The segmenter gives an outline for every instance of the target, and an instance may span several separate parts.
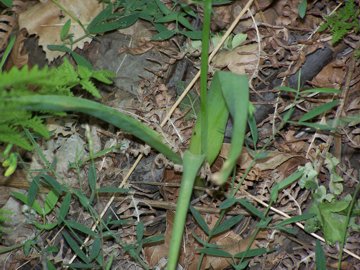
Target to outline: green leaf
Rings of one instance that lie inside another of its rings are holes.
[[[81,66],[88,68],[90,70],[94,69],[93,68],[92,64],[84,57],[73,51],[70,52],[70,53],[79,67],[78,68]],[[97,90],[92,92],[88,91],[96,97],[99,97],[100,95],[101,94],[94,95],[93,92],[97,92]],[[87,90],[84,86],[82,87],[86,90]],[[84,81],[81,82],[84,83]]]
[[[46,230],[48,231],[54,229],[58,224],[57,222],[53,223],[47,223],[43,224],[36,221],[33,222],[33,223],[37,229],[42,230]]]
[[[52,262],[50,260],[46,259],[46,265],[48,270],[56,270],[56,268]]]
[[[138,222],[136,225],[136,234],[137,242],[140,243],[143,238],[144,234],[144,224],[142,222]]]
[[[227,209],[234,205],[236,202],[237,204],[237,199],[234,197],[228,197],[227,199],[220,204],[219,208],[222,210]]]
[[[94,241],[90,247],[89,254],[89,260],[92,261],[100,254],[101,246],[101,240],[98,236]]]
[[[320,241],[317,238],[316,241],[315,254],[316,270],[326,270],[326,259],[325,254],[322,248]]]
[[[297,90],[290,87],[284,86],[280,86],[275,88],[281,91],[295,93],[295,95],[298,91]]]
[[[72,263],[68,265],[70,269],[96,269],[94,264],[90,263]]]
[[[57,194],[60,195],[64,192],[65,192],[65,188],[54,178],[46,174],[41,174],[40,176],[48,185],[52,187]]]
[[[329,125],[320,124],[316,123],[302,122],[298,122],[288,121],[288,123],[296,125],[296,124],[309,127],[315,129],[327,131],[329,131],[333,130],[337,127],[333,127]]]
[[[55,192],[51,190],[47,195],[45,199],[44,208],[44,214],[46,215],[50,213],[54,208],[59,198],[59,197]]]
[[[38,175],[34,177],[30,185],[28,193],[28,203],[31,207],[32,206],[34,202],[39,189],[40,181],[40,176]]]
[[[12,0],[0,0],[0,2],[4,4],[6,7],[10,8],[12,5]]]
[[[260,256],[269,252],[266,248],[258,248],[256,249],[250,249],[247,251],[241,252],[234,255],[234,258],[248,258],[258,256]]]
[[[202,245],[207,248],[213,248],[217,249],[220,247],[216,244],[208,243],[208,242],[202,239],[197,235],[193,232],[192,233],[192,234],[197,241]]]
[[[326,103],[315,108],[304,114],[299,120],[299,122],[304,122],[324,113],[330,110],[339,104],[339,100],[333,100],[332,102]]]
[[[256,225],[256,227],[262,229],[266,229],[271,221],[272,219],[272,217],[266,217],[265,219],[261,219]]]
[[[225,251],[220,249],[210,248],[205,248],[197,250],[200,253],[205,254],[209,256],[222,257],[228,258],[232,258],[232,255],[229,253]]]
[[[73,97],[40,95],[35,95],[33,96],[26,96],[9,98],[11,102],[15,102],[18,109],[21,110],[44,111],[68,111],[81,112],[96,117],[117,127],[128,133],[132,134],[151,146],[163,154],[172,161],[177,164],[181,164],[182,162],[181,158],[175,153],[165,144],[161,140],[162,136],[158,133],[139,121],[125,114],[120,112],[115,109],[90,100]]]
[[[64,198],[60,207],[58,217],[59,222],[63,222],[64,221],[67,214],[70,208],[71,198],[71,193],[67,193]]]
[[[280,222],[275,225],[275,228],[279,226],[283,226],[294,223],[302,221],[307,220],[316,216],[314,213],[306,213],[301,215],[289,218]]]
[[[151,244],[160,242],[164,241],[165,238],[164,235],[152,235],[154,236],[147,237],[142,240],[143,245],[147,244]]]
[[[70,247],[81,260],[88,264],[90,263],[90,261],[88,257],[86,255],[80,248],[78,244],[76,242],[67,232],[63,231],[62,233],[66,241]]]
[[[298,11],[299,17],[303,19],[304,18],[306,14],[307,4],[307,0],[301,0],[300,4],[299,2]]]
[[[215,73],[214,77],[211,83],[207,98],[208,102],[208,128],[207,133],[208,137],[207,141],[208,143],[206,157],[207,162],[211,165],[215,160],[219,153],[223,142],[225,131],[226,125],[228,118],[229,113],[224,100],[223,95],[221,91],[221,82],[219,78],[219,74]],[[193,153],[201,154],[201,117],[199,117],[194,128],[190,144],[190,151]]]
[[[52,51],[58,51],[67,53],[71,53],[72,51],[72,50],[64,45],[47,45],[47,48]]]
[[[172,37],[176,34],[176,31],[175,30],[171,30],[165,29],[167,30],[162,31],[157,34],[156,34],[150,39],[155,40],[166,40]]]
[[[190,210],[192,214],[196,221],[204,232],[209,236],[210,230],[207,224],[201,215],[194,207],[190,206]]]
[[[247,76],[243,75],[238,75],[233,73],[220,71],[214,75],[218,74],[222,92],[228,109],[233,119],[233,129],[232,134],[236,134],[236,136],[232,136],[230,151],[227,158],[220,171],[213,174],[212,176],[212,180],[219,185],[224,184],[231,173],[241,153],[245,136],[247,120],[247,116],[249,105],[249,89]]]
[[[241,199],[239,199],[238,202],[246,209],[252,214],[260,218],[261,219],[265,218],[265,217],[264,213],[260,211],[250,202],[247,199],[243,198]]]
[[[129,189],[113,187],[109,186],[110,187],[101,187],[97,189],[97,193],[118,193],[125,194],[129,192]]]
[[[193,40],[200,40],[201,38],[201,31],[180,31],[179,33]]]
[[[69,18],[61,29],[60,36],[61,41],[65,41],[63,40],[67,39],[71,25],[71,21]]]
[[[293,183],[297,180],[303,175],[303,171],[302,170],[298,170],[280,182],[276,183],[272,188],[270,193],[271,201],[274,202],[277,200],[278,195],[279,191],[285,188]]]
[[[251,135],[254,147],[256,147],[258,140],[258,131],[256,123],[256,120],[254,116],[252,115],[251,114],[248,118],[248,123],[251,133]]]
[[[69,227],[76,230],[81,232],[88,236],[96,237],[97,235],[97,233],[91,230],[91,229],[84,225],[75,221],[71,220],[64,220],[64,224]]]
[[[214,227],[211,231],[211,235],[214,236],[222,233],[229,230],[230,229],[235,225],[239,223],[243,218],[242,214],[237,216],[234,216],[224,221],[216,227]]]
[[[11,195],[15,198],[19,200],[33,209],[40,215],[43,216],[44,214],[43,208],[42,208],[37,200],[36,199],[31,207],[28,203],[28,197],[24,194],[17,192],[11,192]]]

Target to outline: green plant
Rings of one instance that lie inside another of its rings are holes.
[[[345,6],[343,7],[333,15],[326,17],[326,22],[320,26],[319,31],[323,31],[329,28],[331,32],[332,36],[332,40],[333,44],[335,44],[344,38],[348,34],[352,32],[357,33],[360,31],[360,24],[359,19],[360,11],[356,4],[354,0],[345,1]]]

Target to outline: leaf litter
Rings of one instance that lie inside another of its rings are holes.
[[[290,86],[295,89],[300,69],[307,77],[300,87],[344,88],[353,45],[358,38],[356,31],[335,48],[330,63],[321,63],[321,70],[304,69],[310,56],[322,50],[330,36],[327,32],[316,33],[316,28],[337,5],[323,1],[309,2],[304,19],[298,17],[298,1],[281,1],[254,4],[251,10],[235,28],[234,34],[246,34],[247,38],[244,43],[221,50],[212,61],[210,71],[227,68],[233,72],[251,76],[253,89],[251,99],[257,109],[255,115],[259,138],[255,144],[250,134],[237,165],[234,183],[239,183],[245,175],[242,187],[234,196],[238,199],[244,198],[264,212],[265,206],[247,197],[246,191],[266,204],[270,202],[270,191],[273,186],[290,175],[300,167],[310,171],[306,164],[310,163],[317,176],[304,183],[317,188],[314,197],[296,181],[280,192],[275,208],[291,216],[301,215],[309,209],[314,210],[313,200],[317,199],[317,210],[322,219],[313,218],[304,223],[309,229],[325,237],[330,244],[341,240],[342,224],[332,226],[331,221],[344,219],[344,213],[349,201],[347,195],[352,193],[358,181],[360,135],[358,118],[360,107],[358,69],[353,70],[342,116],[344,120],[339,136],[340,140],[335,139],[334,148],[341,148],[340,152],[331,149],[331,155],[321,156],[332,134],[304,126],[288,125],[283,128],[262,157],[258,158],[249,172],[244,174],[254,161],[256,150],[265,145],[295,97],[292,93],[273,91],[287,78]],[[196,117],[185,118],[195,104],[189,103],[177,109],[164,127],[159,126],[177,96],[167,88],[166,82],[176,73],[175,80],[186,85],[199,66],[198,52],[186,48],[194,48],[194,42],[176,37],[169,41],[151,41],[152,25],[138,22],[130,28],[91,39],[85,39],[76,45],[78,52],[88,58],[96,68],[106,68],[116,73],[115,84],[110,88],[101,88],[104,103],[134,116],[164,135],[169,145],[181,152],[186,149]],[[105,257],[113,256],[113,267],[139,269],[145,268],[139,261],[132,261],[124,248],[140,249],[139,254],[150,267],[161,266],[169,249],[173,218],[170,202],[176,203],[181,173],[168,167],[154,151],[149,152],[137,141],[127,134],[92,119],[88,119],[93,130],[92,137],[97,145],[95,150],[100,155],[95,161],[98,186],[118,187],[139,154],[148,156],[133,173],[127,186],[132,191],[125,195],[119,193],[103,218],[109,220],[110,235],[117,234],[125,245],[104,236],[102,247]],[[93,150],[83,142],[88,139],[83,115],[60,120],[49,120],[49,129],[54,131],[54,138],[41,145],[40,158],[27,157],[27,176],[29,183],[38,170],[49,164],[61,165],[62,178],[73,178],[67,185],[86,194],[91,194],[91,187],[87,186],[84,178],[90,177],[90,165],[86,161]],[[283,219],[271,212],[272,220],[264,231],[257,236],[252,248],[266,248],[272,252],[255,257],[249,261],[249,266],[264,269],[315,269],[315,240],[299,229],[295,234],[284,233],[273,226]],[[49,51],[47,45],[59,44],[60,30],[69,17],[53,7],[52,1],[39,2],[35,5],[12,11],[19,16],[19,27],[27,29],[29,35],[36,34],[49,62],[66,53]],[[251,213],[247,213],[241,222],[225,232],[213,238],[209,244],[233,255],[244,251],[259,220]],[[25,239],[30,241],[37,230],[31,224],[41,219],[30,210],[23,210],[10,197],[5,205],[16,213],[14,220],[7,225],[16,228],[8,235],[3,235],[2,245],[10,245]],[[196,269],[202,245],[196,237],[205,242],[207,236],[189,214],[179,263],[185,269]],[[224,202],[232,187],[228,183],[222,188],[209,184],[196,190],[192,205],[209,209],[217,208]],[[49,253],[47,258],[61,266],[61,259],[69,263],[73,254],[69,248],[69,238],[56,235],[56,230],[43,232],[37,246],[45,247],[44,243],[55,243],[59,248],[57,252]],[[220,33],[228,27],[246,1],[236,1],[228,6],[214,8],[212,30]],[[295,107],[294,119],[299,120],[306,113],[336,98],[330,94],[317,94],[299,99]],[[10,269],[26,264],[34,267],[41,264],[41,254],[31,248],[32,255],[25,256],[22,250],[16,251],[13,258],[5,261],[6,253],[0,259]],[[102,8],[96,0],[85,6],[78,1],[70,1],[76,4],[72,11],[81,22],[88,23]],[[346,246],[347,250],[360,256],[358,216],[351,219]],[[76,211],[84,204],[74,200],[66,217],[91,228],[93,220],[89,213]],[[232,259],[207,255],[201,269],[225,269],[234,263]],[[0,24],[0,45],[5,48],[15,19],[1,15],[6,24]],[[335,245],[323,245],[328,267],[335,270],[338,251]],[[27,63],[22,47],[25,38],[20,36],[12,65],[19,66]],[[229,150],[229,143],[224,143],[219,157],[211,169],[213,173],[221,167]],[[207,225],[213,229],[220,215],[207,211],[201,213]],[[170,72],[170,67],[175,64],[175,70],[186,57],[192,64],[180,76],[175,72]],[[100,193],[94,207],[99,214],[110,198],[106,193]],[[164,240],[147,246],[138,246],[146,237],[164,234]],[[359,259],[348,256],[343,259],[341,269],[355,269]],[[70,32],[77,38],[84,34],[79,26],[72,23]],[[336,107],[318,117],[334,118]],[[39,203],[46,201],[46,190],[40,194]],[[49,15],[51,19],[40,21],[39,13]],[[88,256],[95,247],[95,241],[89,243]],[[75,137],[80,142],[77,146],[67,142]],[[66,1],[58,1],[69,8],[74,6]],[[48,219],[54,219],[57,213],[50,213]],[[232,210],[242,209],[240,205],[234,205]],[[144,231],[139,230],[139,222],[144,225]],[[77,241],[81,247],[84,234]],[[167,27],[171,30],[175,24],[170,22]],[[172,1],[161,1],[167,6]],[[1,185],[12,185],[10,180]],[[231,210],[225,220],[231,219]],[[62,147],[66,143],[65,156]],[[164,201],[169,204],[155,204]]]

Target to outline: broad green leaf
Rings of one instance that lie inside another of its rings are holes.
[[[71,51],[70,54],[74,59],[78,66],[82,66],[88,68],[90,70],[94,69],[93,68],[92,64],[84,57],[73,51]],[[97,96],[96,96],[96,97],[100,98]]]
[[[172,37],[176,34],[176,31],[175,30],[171,30],[165,29],[167,30],[162,31],[157,34],[156,34],[150,39],[155,40],[166,40]]]
[[[339,104],[339,100],[333,100],[332,102],[326,103],[315,108],[304,114],[299,120],[299,122],[304,122],[324,113],[330,110]]]
[[[177,164],[181,164],[182,162],[180,157],[170,149],[171,148],[161,141],[162,136],[158,133],[139,121],[125,114],[120,112],[115,109],[96,102],[80,98],[61,96],[34,95],[34,96],[13,97],[9,101],[15,102],[17,105],[19,110],[44,111],[68,111],[81,112],[96,117],[121,129],[125,132],[127,132],[139,138],[163,154],[172,161]]]
[[[266,248],[258,248],[256,249],[251,249],[247,251],[238,253],[234,255],[234,258],[247,258],[251,257],[260,256],[269,252]]]
[[[71,21],[69,18],[65,23],[63,27],[61,29],[60,33],[60,37],[61,41],[64,41],[68,36],[71,25]]]
[[[96,258],[97,258],[100,253],[101,247],[101,239],[99,237],[95,238],[95,239],[90,247],[89,253],[89,257],[90,261],[92,261]]]
[[[46,261],[46,265],[48,270],[56,270],[56,268],[53,263],[49,260],[47,259]]]
[[[70,247],[81,260],[88,264],[90,263],[90,261],[88,257],[86,255],[80,248],[79,246],[73,238],[65,231],[62,232],[62,233],[66,241]]]
[[[31,207],[28,203],[28,197],[24,194],[17,192],[11,192],[11,195],[15,198],[19,200],[33,209],[37,212],[37,214],[41,215],[42,217],[44,214],[44,213],[43,209],[37,200],[36,199]]]
[[[111,255],[106,264],[105,269],[106,270],[111,270],[112,265],[114,257],[114,255]]]
[[[186,218],[189,206],[194,184],[196,176],[202,165],[205,159],[205,155],[200,155],[194,154],[189,151],[185,151],[183,159],[183,173],[181,183],[179,196],[177,202],[176,212],[174,222],[171,238],[171,243],[169,252],[168,265],[167,264],[168,269],[175,269],[176,267],[180,249]]]
[[[223,210],[226,209],[230,208],[232,206],[236,203],[237,203],[237,199],[234,197],[230,197],[228,198],[220,204],[219,208]]]
[[[55,192],[59,195],[61,195],[64,191],[65,193],[65,188],[54,178],[46,174],[41,174],[40,176],[48,185],[52,187]]]
[[[299,17],[303,19],[304,18],[306,14],[307,4],[307,0],[301,0],[300,4],[299,2],[298,11]]]
[[[266,218],[259,221],[256,225],[256,227],[262,229],[266,229],[271,221],[272,219],[272,217],[266,217]]]
[[[235,225],[239,223],[243,218],[242,214],[237,216],[234,216],[224,221],[216,227],[211,230],[211,235],[214,236],[222,233],[229,230],[230,229]]]
[[[3,247],[0,247],[0,254],[2,254],[7,253],[22,247],[25,244],[21,243],[20,244],[16,244],[11,246],[5,247],[1,246]]]
[[[36,245],[36,241],[32,239],[28,240],[26,240],[23,245],[23,251],[25,256],[29,256],[30,253],[34,245]]]
[[[208,137],[207,141],[208,143],[206,157],[207,162],[211,165],[215,160],[219,153],[223,142],[225,131],[227,121],[229,113],[227,108],[225,102],[223,95],[221,91],[221,84],[218,73],[215,73],[214,77],[211,83],[207,98],[208,102],[208,129],[207,133]],[[201,120],[200,116],[196,122],[190,144],[190,150],[192,153],[201,154]]]
[[[275,225],[275,227],[282,226],[283,226],[294,223],[306,220],[314,217],[316,215],[313,213],[306,213],[301,215],[289,218],[280,222]]]
[[[42,230],[51,230],[57,226],[58,224],[57,222],[53,223],[47,223],[43,224],[36,221],[33,222],[33,223],[37,229]]]
[[[156,235],[148,237],[147,237],[142,240],[143,245],[148,244],[157,243],[163,241],[164,241],[165,238],[164,235]]]
[[[232,266],[233,266],[235,270],[242,270],[247,268],[250,261],[251,260],[246,260],[248,261],[244,261],[241,263],[236,265],[232,264]]]
[[[59,223],[64,221],[67,214],[69,210],[71,201],[71,193],[67,193],[64,198],[62,202],[59,210],[58,219]]]
[[[326,259],[325,254],[322,248],[320,241],[317,238],[316,241],[315,254],[316,270],[326,270]]]
[[[6,7],[10,8],[12,5],[12,0],[0,0],[0,2],[4,4]]]
[[[260,218],[261,219],[265,218],[265,217],[264,213],[258,210],[251,202],[244,198],[240,199],[237,201],[246,209],[252,214]]]
[[[64,45],[47,45],[47,48],[52,51],[58,51],[62,52],[71,53],[72,51],[72,50]]]
[[[285,188],[293,183],[297,180],[303,175],[303,171],[302,170],[298,170],[280,182],[276,183],[272,188],[270,193],[271,201],[274,202],[277,200],[278,195],[279,191]]]
[[[225,251],[220,249],[210,248],[205,248],[197,250],[200,253],[207,254],[205,255],[212,256],[221,257],[232,258],[232,255],[229,253]]]
[[[50,213],[54,208],[57,202],[58,202],[59,197],[52,189],[47,195],[45,199],[44,206],[44,214],[46,215]]]
[[[196,221],[204,232],[209,236],[210,230],[207,224],[201,215],[194,207],[190,206],[190,210],[192,214]]]
[[[28,193],[28,203],[31,207],[32,206],[34,202],[39,189],[40,181],[40,176],[38,175],[34,177],[30,185]]]
[[[136,234],[137,242],[140,243],[143,238],[144,234],[144,224],[142,222],[138,222],[136,226]]]
[[[220,247],[216,244],[209,243],[206,241],[202,239],[197,235],[193,232],[192,233],[192,234],[197,241],[202,245],[207,248],[214,248],[216,249]]]
[[[159,0],[155,0],[155,2],[160,10],[164,15],[168,15],[172,13],[173,11],[168,8],[164,3]]]
[[[220,71],[215,74],[215,76],[218,74],[222,93],[224,97],[227,107],[233,119],[233,128],[232,133],[237,135],[232,136],[230,152],[220,171],[213,174],[212,179],[214,182],[220,185],[224,184],[231,173],[235,165],[237,160],[241,153],[245,136],[247,120],[247,116],[249,105],[249,89],[247,76],[243,75],[239,75],[229,72]]]
[[[232,48],[235,48],[241,45],[247,38],[247,34],[239,33],[237,34],[232,38],[231,45]]]
[[[97,235],[97,233],[91,230],[91,229],[84,225],[75,221],[71,220],[64,220],[64,224],[69,227],[76,230],[81,232],[88,236],[96,237]]]
[[[180,31],[179,33],[193,40],[200,40],[201,38],[201,31]]]

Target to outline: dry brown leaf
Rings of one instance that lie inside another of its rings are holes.
[[[6,63],[5,69],[8,70],[12,67],[15,66],[18,68],[20,68],[27,64],[29,60],[29,56],[25,48],[24,47],[24,42],[26,39],[26,31],[23,30],[18,33],[13,48]]]
[[[344,79],[346,72],[344,68],[340,67],[332,62],[324,67],[316,76],[312,81],[312,83],[316,86],[323,87],[327,87],[339,89]]]
[[[258,56],[258,44],[251,44],[242,46],[236,48],[231,51],[222,51],[215,56],[212,62],[213,66],[217,68],[222,68],[227,67],[231,71],[237,74],[252,73],[256,67]]]
[[[29,34],[34,34],[39,36],[39,45],[43,46],[43,50],[45,51],[47,59],[51,61],[60,56],[65,54],[62,52],[47,50],[47,45],[58,45],[62,44],[60,37],[60,32],[62,27],[69,18],[67,14],[59,9],[51,0],[46,3],[39,3],[33,6],[24,12],[19,17],[19,25],[20,29],[25,28]],[[89,0],[85,1],[75,0],[60,0],[59,3],[63,6],[77,18],[86,26],[102,9],[102,5],[96,0]],[[82,28],[76,22],[72,21],[70,33],[74,34],[74,40],[75,40],[81,37],[85,34]],[[90,42],[92,38],[85,38],[76,43],[76,47],[83,48],[85,42]]]
[[[258,160],[254,166],[252,167],[255,169],[262,171],[273,169],[277,168],[278,167],[285,162],[291,158],[298,157],[302,157],[300,156],[291,154],[277,151],[267,151],[267,157],[263,159]],[[247,148],[244,148],[241,155],[238,160],[236,165],[240,166],[240,168],[244,170],[249,167],[253,159],[246,149]],[[220,155],[221,157],[226,158],[228,155],[230,148],[231,147],[229,143],[224,143],[221,150]]]
[[[2,50],[6,47],[8,43],[8,39],[13,29],[16,25],[17,24],[16,20],[14,16],[2,15],[0,15],[0,50]]]

